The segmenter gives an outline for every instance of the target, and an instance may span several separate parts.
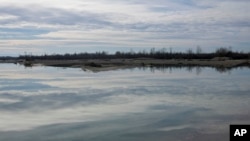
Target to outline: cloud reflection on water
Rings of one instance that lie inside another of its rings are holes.
[[[194,140],[203,135],[211,135],[218,138],[224,137],[228,131],[227,126],[232,123],[249,123],[249,109],[245,108],[250,106],[249,85],[249,79],[245,76],[249,75],[248,70],[234,70],[231,75],[223,75],[216,73],[209,69],[205,69],[205,74],[197,75],[193,73],[180,70],[170,73],[143,71],[137,69],[133,70],[125,70],[96,73],[88,73],[79,71],[76,69],[68,69],[44,68],[42,67],[29,70],[10,66],[1,70],[0,83],[0,111],[1,115],[0,120],[0,140],[19,140],[27,141],[36,139],[45,141],[56,140],[109,140],[151,140],[157,137],[158,141],[169,139]],[[15,70],[17,78],[12,76],[13,72],[8,71],[10,68]],[[181,133],[183,136],[175,136]]]

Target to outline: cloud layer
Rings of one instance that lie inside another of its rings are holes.
[[[72,1],[46,0],[36,2],[28,0],[20,1],[12,0],[8,1],[0,0],[1,4],[0,9],[0,49],[5,53],[22,52],[26,51],[36,53],[70,52],[104,50],[112,51],[122,49],[128,49],[133,48],[142,49],[154,47],[170,47],[182,49],[193,47],[200,45],[206,50],[216,47],[225,46],[233,46],[237,50],[242,50],[249,51],[250,23],[249,8],[250,2],[246,0],[237,0],[239,1],[227,0],[218,1],[212,0],[164,0],[148,1],[130,0],[126,1],[118,0],[103,0],[93,1],[87,0],[83,1],[77,0]]]

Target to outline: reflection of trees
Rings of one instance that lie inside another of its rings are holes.
[[[203,69],[207,68],[208,67],[194,66],[176,66],[172,65],[174,66],[168,65],[158,65],[152,66],[153,65],[149,66],[145,66],[137,67],[141,70],[146,71],[150,70],[149,71],[153,72],[151,73],[156,73],[154,72],[159,71],[165,73],[174,73],[176,69],[177,70],[183,70],[183,69],[191,73],[192,73],[194,69],[197,76],[198,75],[202,74]],[[231,69],[239,69],[237,68],[241,69],[246,68],[241,66],[239,67],[233,67],[229,68],[225,67],[214,67],[215,70],[220,73],[229,73],[233,70]],[[247,67],[248,68],[250,68],[250,67]]]
[[[196,74],[199,75],[202,71],[202,67],[196,66],[184,66],[172,65],[174,66],[168,65],[153,65],[149,66],[145,66],[137,67],[141,70],[145,71],[149,70],[153,73],[156,73],[154,72],[158,71],[165,73],[168,73],[166,72],[170,73],[174,72],[176,70],[180,70],[184,69],[188,71],[188,72],[192,72],[193,69],[196,69]]]
[[[232,68],[221,67],[217,67],[214,69],[220,73],[230,73],[232,69]]]
[[[198,75],[202,72],[202,68],[199,66],[197,66],[196,69],[196,75]]]
[[[186,69],[188,72],[192,72],[192,71],[194,67],[190,66],[187,66]]]

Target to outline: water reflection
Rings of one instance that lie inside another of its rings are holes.
[[[140,70],[147,71],[149,70],[154,73],[156,71],[160,71],[166,73],[174,73],[174,70],[178,69],[183,70],[187,70],[187,71],[192,73],[193,72],[197,73],[195,74],[197,75],[201,74],[204,69],[208,68],[212,68],[216,71],[220,73],[226,73],[230,74],[230,72],[236,69],[242,69],[247,68],[249,69],[250,67],[245,66],[241,66],[229,68],[225,67],[210,67],[194,66],[178,66],[161,65],[157,66],[143,67],[138,67]],[[132,67],[131,69],[133,69]]]
[[[195,71],[197,75],[201,74],[203,69],[209,68],[213,68],[215,70],[220,73],[226,73],[230,74],[231,71],[235,69],[242,69],[246,68],[250,69],[250,66],[244,66],[226,67],[222,67],[224,66],[218,67],[208,67],[204,66],[190,65],[160,65],[146,66],[142,65],[144,66],[135,67],[134,66],[126,68],[132,70],[136,69],[139,69],[144,71],[148,71],[149,70],[154,73],[156,71],[160,71],[166,73],[171,73],[174,71],[172,70],[181,69],[185,69],[189,72],[193,72],[195,69]],[[83,67],[82,70],[86,72],[98,72],[104,71],[108,70],[108,71],[112,70],[112,69],[105,69],[104,67],[103,71],[101,68],[99,71],[97,70],[90,70]],[[39,64],[33,65],[28,64],[23,66],[27,69],[31,69],[32,67],[43,66]],[[113,67],[113,70],[118,70],[125,69],[121,67],[122,68],[117,67]],[[64,66],[62,67],[56,67],[58,68],[65,69],[69,68]]]
[[[164,140],[173,141],[179,140],[186,141],[197,141],[216,140],[227,141],[229,136],[228,131],[229,124],[250,124],[250,111],[248,107],[250,106],[250,85],[249,77],[250,73],[248,68],[239,68],[231,70],[230,75],[218,73],[212,68],[199,68],[195,67],[173,68],[138,68],[113,71],[108,71],[96,73],[87,72],[83,72],[79,69],[68,68],[64,69],[49,67],[34,67],[31,69],[24,69],[23,67],[11,65],[1,65],[0,76],[0,140],[21,141],[64,141],[72,140],[111,141],[166,141]]]

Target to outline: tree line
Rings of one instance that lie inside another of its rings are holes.
[[[87,59],[128,59],[143,58],[164,59],[212,59],[216,57],[227,57],[231,59],[250,59],[250,52],[247,53],[243,52],[232,51],[231,48],[222,47],[211,53],[203,53],[201,48],[197,47],[196,51],[189,49],[185,52],[172,52],[172,49],[168,50],[164,48],[157,50],[154,48],[150,49],[150,51],[146,51],[146,50],[135,52],[132,50],[128,52],[124,52],[118,51],[112,54],[107,53],[109,52],[101,51],[103,52],[89,53],[86,52],[82,53],[78,53],[68,54],[70,53],[62,54],[56,54],[46,55],[48,54],[40,55],[27,55],[27,54],[18,56],[18,59],[22,59],[31,60],[35,59],[48,60],[66,60]]]

